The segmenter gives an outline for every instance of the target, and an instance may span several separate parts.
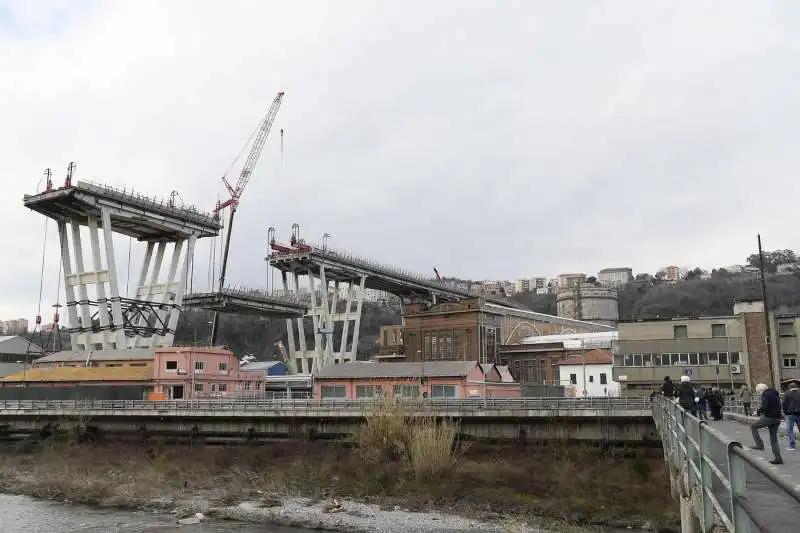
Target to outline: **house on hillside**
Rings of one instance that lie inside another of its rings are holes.
[[[495,365],[481,365],[474,361],[441,361],[385,363],[356,361],[343,364],[330,365],[322,369],[314,376],[314,397],[322,399],[362,399],[378,397],[415,398],[449,398],[456,399],[490,397],[520,397],[520,384],[509,379],[510,373],[500,373]]]
[[[572,356],[558,363],[561,382],[565,387],[567,396],[576,397],[620,397],[620,383],[613,381],[612,373],[613,357],[610,351],[597,349],[589,351],[584,354]]]

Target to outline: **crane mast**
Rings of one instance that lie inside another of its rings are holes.
[[[220,269],[219,284],[219,290],[223,290],[228,260],[231,235],[235,213],[238,207],[242,194],[248,183],[260,156],[280,107],[284,93],[280,91],[274,99],[266,115],[261,122],[260,126],[250,151],[239,175],[235,187],[231,185],[226,176],[223,176],[222,180],[230,196],[227,200],[217,205],[215,209],[215,214],[217,217],[222,209],[229,207],[229,216]],[[219,313],[214,311],[211,333],[211,345],[216,344],[219,326]]]

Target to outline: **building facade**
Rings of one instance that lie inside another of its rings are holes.
[[[314,381],[314,397],[322,399],[349,399],[392,398],[415,399],[419,398],[460,399],[476,397],[520,397],[520,384],[503,379],[502,373],[493,365],[480,365],[475,361],[443,361],[412,363],[382,363],[357,361],[338,365],[330,365],[320,370]]]
[[[614,381],[612,374],[613,357],[610,351],[602,350],[592,350],[583,354],[572,356],[558,363],[560,376],[568,396],[585,398],[594,397],[618,397],[620,393],[620,387],[618,382]]]
[[[693,382],[702,387],[718,386],[727,389],[737,389],[746,383],[752,387],[761,382],[768,383],[781,381],[782,377],[791,374],[792,356],[798,350],[792,331],[797,331],[798,318],[770,316],[770,325],[773,329],[773,349],[771,355],[767,349],[767,327],[762,302],[740,302],[735,305],[733,316],[685,318],[618,323],[619,338],[614,347],[614,379],[621,382],[627,393],[645,395],[661,384],[666,375],[676,382],[684,375],[689,375]],[[787,354],[786,370],[783,365],[783,354]]]
[[[633,280],[633,272],[631,268],[627,267],[621,267],[619,268],[606,268],[599,271],[597,277],[598,282],[602,285],[608,287],[618,287],[624,285]]]
[[[579,284],[585,283],[587,277],[585,273],[567,273],[563,274],[559,274],[557,278],[557,284],[559,289],[572,288]]]
[[[172,347],[156,349],[153,355],[153,380],[156,399],[178,400],[183,399],[257,395],[263,392],[264,370],[242,371],[239,365],[239,360],[230,350],[214,347]]]
[[[454,360],[467,361],[475,360],[487,363],[498,363],[498,346],[505,344],[517,344],[524,338],[533,335],[551,335],[566,332],[596,332],[613,330],[609,326],[510,308],[488,303],[480,297],[431,305],[421,303],[407,304],[404,311],[403,344],[406,361]]]
[[[672,282],[677,282],[681,277],[681,270],[679,266],[673,265],[669,265],[664,268],[664,280]]]

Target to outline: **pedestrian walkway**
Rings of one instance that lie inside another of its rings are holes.
[[[750,427],[745,423],[728,418],[726,420],[708,422],[709,426],[720,432],[732,441],[738,442],[744,447],[744,452],[755,460],[766,470],[770,471],[789,485],[800,491],[800,451],[789,451],[785,425],[783,423],[779,438],[781,453],[784,465],[772,465],[768,462],[773,458],[767,429],[761,430],[761,435],[765,445],[765,450],[752,450],[748,448],[754,444]],[[768,530],[777,533],[797,533],[800,522],[800,505],[786,494],[776,489],[775,484],[762,474],[748,465],[747,470],[747,499],[766,516],[770,517],[767,525]],[[748,420],[740,415],[736,419]],[[756,531],[762,529],[757,527],[752,529]]]

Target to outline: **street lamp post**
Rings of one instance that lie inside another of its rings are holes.
[[[323,252],[327,252],[327,245],[328,239],[332,238],[331,237],[331,234],[327,232],[326,231],[323,235]]]

